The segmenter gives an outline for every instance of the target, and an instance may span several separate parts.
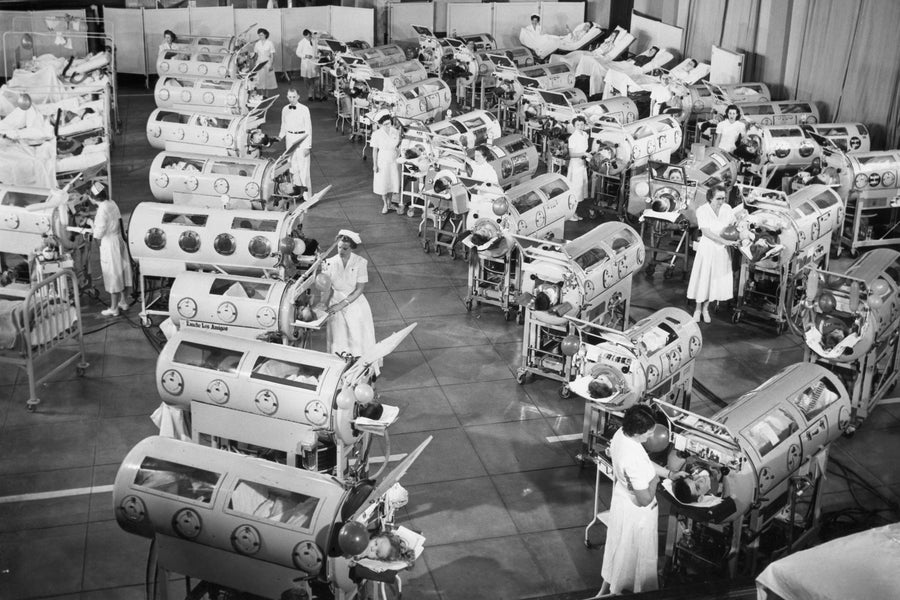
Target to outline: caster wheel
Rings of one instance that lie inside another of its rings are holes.
[[[77,377],[84,377],[86,373],[86,367],[82,367],[78,366],[80,367],[76,367],[76,373]]]
[[[519,309],[517,313],[517,317],[516,320],[517,324],[522,325],[524,324],[525,318],[524,310],[520,309]]]
[[[851,258],[855,259],[859,257],[860,253],[861,252],[857,249],[853,248],[849,250],[849,254]]]
[[[140,318],[140,322],[142,326],[142,327],[147,328],[151,327],[152,323],[152,321],[149,316],[141,316]]]
[[[471,312],[473,304],[473,300],[470,298],[465,300],[465,305],[467,312]]]
[[[451,259],[456,260],[457,258],[456,252],[454,248],[451,248],[449,251],[449,255]]]
[[[587,215],[588,219],[592,220],[596,219],[598,215],[597,210],[593,209],[589,209]]]
[[[566,384],[561,386],[559,392],[559,396],[563,399],[567,399],[571,397],[572,393],[570,387]]]
[[[32,404],[28,404],[27,407],[26,406],[28,412],[32,412],[32,413],[36,411],[36,403]]]
[[[776,324],[776,332],[778,336],[782,335],[786,332],[787,328],[787,323],[785,322],[780,322]]]
[[[516,380],[519,385],[523,385],[526,382],[528,374],[527,371],[519,370],[516,374]]]
[[[732,323],[737,324],[741,322],[742,317],[742,313],[739,311],[735,311],[732,316]]]
[[[511,311],[507,310],[508,311],[504,311],[504,319],[507,323],[508,322],[512,320],[512,315]]]
[[[594,546],[593,545],[590,541],[586,540],[584,542],[585,547],[589,549],[593,549]]]
[[[673,278],[674,274],[674,269],[672,268],[666,268],[663,274],[665,280],[670,280]]]
[[[436,245],[434,250],[435,254],[435,255],[439,256],[442,255],[442,251],[441,247]]]
[[[430,253],[430,246],[428,241],[423,241],[422,244],[423,250],[426,254]]]

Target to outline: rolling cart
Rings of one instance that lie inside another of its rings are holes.
[[[436,254],[440,255],[445,247],[450,256],[455,258],[464,256],[465,251],[461,246],[461,235],[464,231],[468,209],[468,193],[462,185],[458,183],[451,186],[447,194],[424,193],[425,205],[422,226],[422,240],[423,250],[427,253],[433,249]]]

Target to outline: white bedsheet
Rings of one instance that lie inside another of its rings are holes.
[[[11,185],[33,186],[45,188],[56,188],[56,148],[55,139],[36,146],[0,139],[0,183]]]

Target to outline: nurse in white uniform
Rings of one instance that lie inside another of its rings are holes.
[[[707,196],[708,202],[697,208],[696,213],[699,228],[702,234],[697,246],[687,290],[687,297],[696,301],[696,306],[693,316],[694,321],[699,322],[701,318],[707,323],[711,322],[708,310],[709,301],[731,300],[733,293],[733,282],[731,260],[727,246],[735,243],[721,238],[722,231],[735,221],[734,211],[726,202],[727,193],[724,187],[717,185],[708,189]]]
[[[488,161],[490,151],[485,145],[478,145],[474,150],[474,163],[472,167],[472,171],[471,178],[477,181],[491,184],[499,186],[499,180],[497,172]]]
[[[575,194],[576,206],[584,200],[588,191],[588,175],[585,161],[588,156],[588,136],[585,130],[587,123],[586,118],[578,114],[572,121],[573,131],[568,140],[569,161],[567,175],[571,188]],[[575,211],[568,221],[580,221],[581,217]]]
[[[599,595],[619,594],[626,590],[636,593],[658,590],[657,571],[658,547],[658,504],[654,494],[661,478],[682,478],[688,474],[681,472],[673,472],[651,461],[642,443],[650,438],[656,424],[652,411],[645,405],[638,404],[625,411],[622,427],[614,434],[610,444],[610,453],[613,475],[613,486],[606,542],[601,573],[604,581]]]
[[[331,289],[323,300],[328,307],[329,318],[327,328],[327,352],[332,353],[347,353],[353,356],[360,356],[375,348],[375,335],[373,318],[370,306],[363,294],[364,288],[368,279],[367,260],[351,252],[362,242],[360,236],[353,231],[341,229],[336,237],[338,254],[324,261],[321,273],[327,274],[331,281]],[[380,362],[374,365],[376,375],[380,372]]]
[[[281,122],[281,128],[278,135],[278,140],[285,140],[286,151],[299,142],[300,144],[291,156],[289,169],[292,175],[292,181],[294,185],[305,187],[304,199],[308,200],[310,196],[311,184],[310,170],[312,137],[312,129],[309,108],[299,103],[299,92],[294,88],[290,88],[287,93],[288,104],[282,109]]]
[[[738,120],[741,117],[740,110],[737,106],[732,104],[726,108],[726,120],[722,121],[716,125],[714,145],[715,146],[729,153],[734,153],[738,142],[742,136],[746,134],[746,127],[744,123]]]
[[[105,187],[102,183],[95,183],[91,188],[90,200],[97,206],[97,213],[93,220],[92,232],[94,238],[100,241],[100,262],[104,286],[110,295],[110,307],[100,312],[102,315],[115,317],[130,307],[125,298],[124,290],[131,287],[132,271],[120,227],[121,214],[115,202],[109,199]]]
[[[391,209],[400,191],[400,166],[398,162],[401,138],[399,129],[393,126],[393,117],[385,111],[375,117],[378,126],[371,136],[370,144],[373,149],[373,192],[381,196],[383,203],[382,214],[387,214]],[[398,214],[404,212],[404,206],[400,205],[397,209]]]
[[[257,56],[256,65],[266,62],[265,67],[256,75],[258,91],[265,97],[267,94],[268,90],[274,90],[278,87],[275,76],[274,65],[276,50],[273,42],[269,39],[270,35],[268,29],[261,28],[257,30],[258,40],[254,46],[254,52]]]

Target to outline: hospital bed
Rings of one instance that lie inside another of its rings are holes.
[[[529,48],[539,60],[544,60],[549,56],[555,54],[566,54],[579,51],[592,51],[601,45],[610,32],[605,30],[595,23],[591,22],[584,22],[566,35],[538,34],[528,28],[521,28],[519,35],[519,40],[522,45]],[[631,41],[635,40],[632,36]]]
[[[41,401],[37,394],[37,387],[74,363],[77,376],[83,376],[88,366],[83,339],[79,286],[75,273],[66,268],[32,285],[20,283],[14,283],[0,288],[0,365],[8,365],[22,369],[27,373],[29,394],[26,404],[29,411],[34,411]],[[70,345],[62,347],[74,339],[76,343],[74,348]],[[38,375],[39,366],[42,374]]]

